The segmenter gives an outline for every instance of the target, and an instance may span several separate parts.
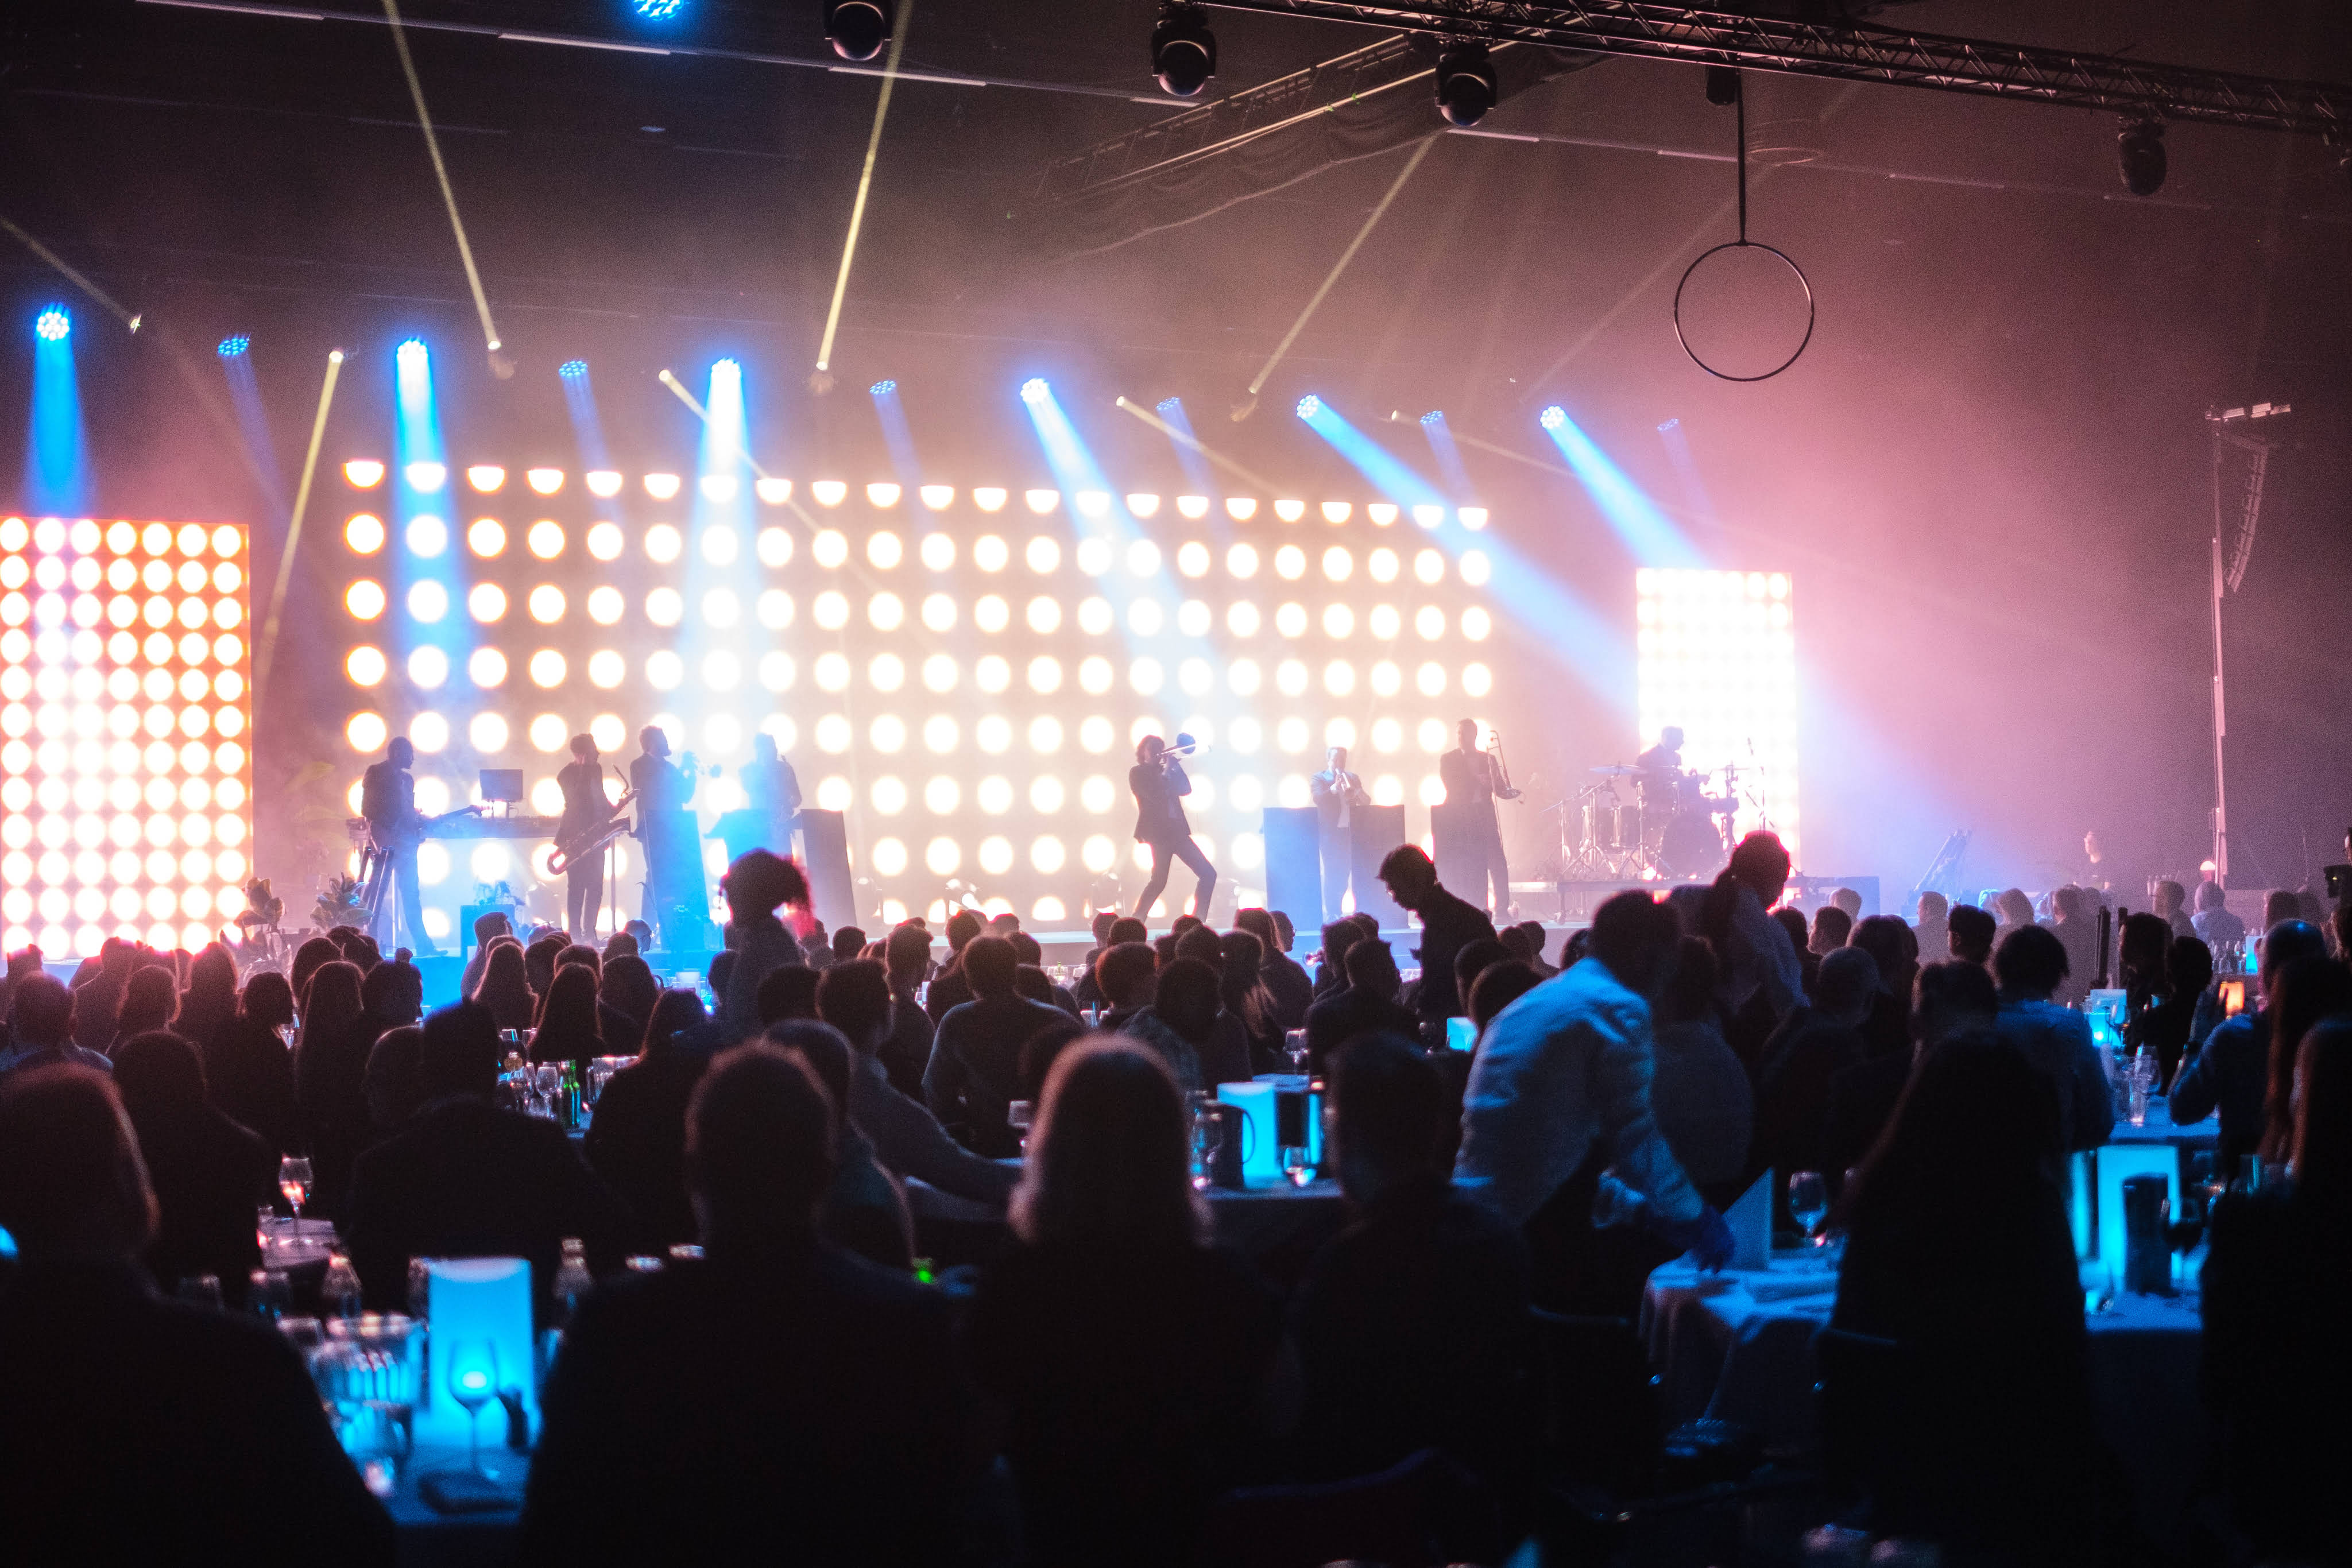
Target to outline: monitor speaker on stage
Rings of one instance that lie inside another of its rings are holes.
[[[845,818],[839,811],[805,808],[799,814],[803,864],[811,887],[813,912],[831,931],[858,924],[858,903],[849,864]]]
[[[1297,808],[1268,807],[1264,810],[1263,835],[1265,842],[1267,908],[1283,910],[1291,919],[1304,939],[1319,925],[1315,915],[1320,906],[1319,860],[1320,813],[1315,807]]]
[[[1408,842],[1403,805],[1359,807],[1351,812],[1353,844],[1351,888],[1356,911],[1372,914],[1385,930],[1402,928],[1406,923],[1405,912],[1395,904],[1376,873],[1388,852]]]

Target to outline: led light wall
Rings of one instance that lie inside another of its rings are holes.
[[[1636,572],[1640,744],[1646,749],[1668,726],[1685,730],[1685,768],[1704,772],[1734,765],[1741,810],[1733,822],[1735,835],[1766,825],[1779,832],[1801,867],[1798,796],[1797,710],[1791,579],[1785,573],[1643,568]],[[1710,795],[1722,795],[1727,778],[1717,772],[1707,779]]]
[[[721,775],[702,784],[703,828],[743,800],[736,776],[758,732],[775,737],[813,804],[846,812],[863,919],[897,918],[964,895],[1048,923],[1131,898],[1142,883],[1127,773],[1138,737],[1187,731],[1209,745],[1191,767],[1195,831],[1233,885],[1262,887],[1261,809],[1304,803],[1327,743],[1348,744],[1378,800],[1424,804],[1439,796],[1435,762],[1462,716],[1485,716],[1493,682],[1487,555],[1451,509],[1275,497],[1172,497],[772,478],[532,470],[452,461],[434,504],[446,534],[384,512],[400,502],[381,458],[360,458],[343,466],[341,623],[350,779],[398,732],[417,744],[420,806],[429,811],[472,799],[479,768],[522,767],[533,807],[552,814],[568,737],[590,732],[618,772],[649,721]],[[430,929],[440,935],[481,881],[536,882],[546,847],[488,841],[428,844],[420,860]],[[446,549],[446,589],[399,559],[423,544]],[[644,868],[625,840],[621,906],[635,913]]]
[[[12,950],[34,941],[50,956],[93,956],[107,936],[134,936],[163,947],[200,947],[243,910],[250,834],[247,536],[237,525],[0,517],[0,942]]]

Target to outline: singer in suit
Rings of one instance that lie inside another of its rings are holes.
[[[1480,747],[1478,723],[1466,718],[1458,725],[1459,749],[1440,755],[1440,776],[1458,833],[1473,856],[1464,891],[1473,904],[1486,904],[1489,880],[1492,884],[1492,911],[1499,917],[1511,908],[1508,875],[1494,801],[1518,799],[1520,792],[1507,783],[1493,754]]]
[[[1129,770],[1130,788],[1138,802],[1139,815],[1133,837],[1151,849],[1151,872],[1133,913],[1143,918],[1166,888],[1171,861],[1182,861],[1198,877],[1192,913],[1205,922],[1217,873],[1192,837],[1180,800],[1192,789],[1182,766],[1160,737],[1148,735],[1137,745],[1137,764]],[[1190,737],[1179,735],[1179,745],[1190,748]]]
[[[1319,813],[1319,850],[1321,864],[1321,920],[1338,920],[1343,913],[1343,900],[1351,883],[1354,827],[1360,812],[1373,803],[1359,775],[1348,770],[1348,748],[1334,745],[1327,751],[1327,768],[1310,779],[1311,798]]]

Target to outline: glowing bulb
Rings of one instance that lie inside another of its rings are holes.
[[[357,513],[347,521],[344,532],[347,546],[355,553],[365,555],[376,553],[383,548],[386,538],[385,529],[380,519],[369,513]]]
[[[441,463],[426,461],[412,462],[404,469],[404,476],[409,487],[418,493],[432,493],[439,491],[446,481],[446,467]]]
[[[701,476],[698,481],[698,488],[704,498],[715,504],[725,504],[734,501],[740,490],[740,479],[735,476],[725,473]]]
[[[1007,503],[1009,492],[1000,487],[979,487],[972,491],[972,499],[975,506],[983,512],[992,513],[1001,510]]]
[[[352,459],[343,464],[343,473],[347,482],[355,488],[363,489],[373,488],[383,481],[386,471],[383,462],[372,459]]]
[[[656,501],[667,501],[678,495],[681,486],[680,477],[676,474],[662,472],[646,473],[642,481],[646,493]]]
[[[934,511],[943,510],[952,504],[955,491],[952,486],[942,485],[925,485],[919,489],[919,496],[923,505],[929,509]]]
[[[827,507],[836,507],[845,499],[847,493],[847,484],[839,480],[817,480],[810,486],[811,495],[819,504]]]
[[[593,497],[609,499],[618,494],[624,483],[624,477],[618,471],[605,470],[592,470],[583,475],[583,481]]]
[[[901,497],[902,488],[898,484],[888,482],[871,482],[866,487],[866,495],[870,505],[883,508],[895,507]]]
[[[466,474],[468,484],[479,493],[492,493],[501,488],[506,481],[507,472],[503,466],[493,465],[478,465],[467,467]]]
[[[563,470],[549,467],[534,467],[526,472],[526,481],[533,492],[543,497],[553,496],[562,489],[565,477]]]
[[[793,493],[793,482],[788,478],[762,476],[755,481],[754,491],[760,500],[765,505],[780,507],[789,503]]]
[[[1326,501],[1320,505],[1320,513],[1326,522],[1334,525],[1345,524],[1352,514],[1352,504],[1342,501]]]

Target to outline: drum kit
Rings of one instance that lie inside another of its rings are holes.
[[[1559,801],[1565,874],[1569,880],[1600,881],[1627,878],[1683,881],[1711,876],[1720,868],[1736,841],[1734,823],[1740,811],[1763,809],[1760,770],[1731,764],[1709,771],[1647,769],[1633,764],[1612,763],[1591,768],[1595,780],[1580,788],[1572,800]],[[1633,796],[1629,802],[1620,792],[1620,782],[1629,780]]]

